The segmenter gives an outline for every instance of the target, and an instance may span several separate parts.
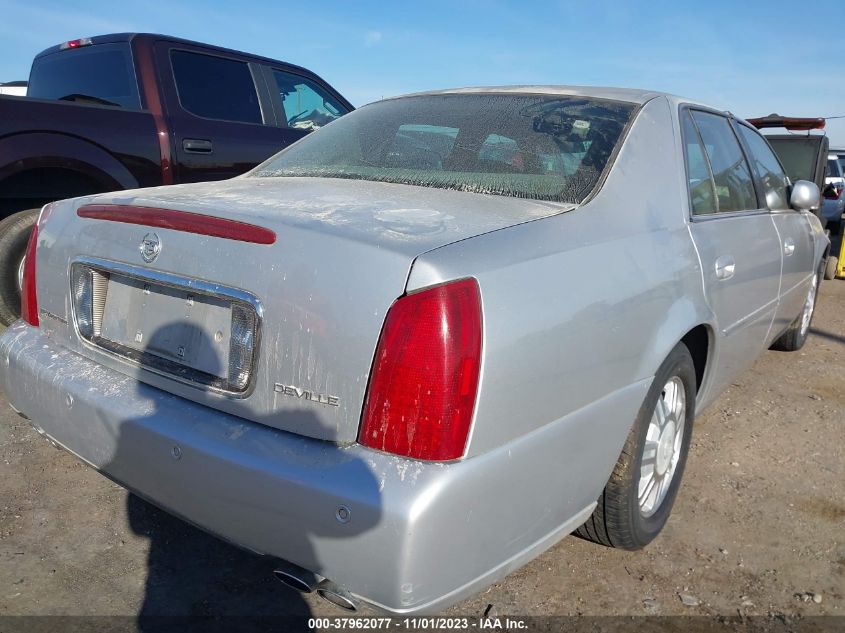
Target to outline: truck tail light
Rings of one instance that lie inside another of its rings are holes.
[[[59,47],[60,50],[65,50],[79,48],[84,46],[88,46],[93,44],[92,38],[80,38],[74,40],[63,42]]]
[[[38,309],[36,291],[36,252],[38,236],[38,222],[36,222],[31,231],[26,251],[25,258],[21,291],[21,310],[22,318],[32,326],[39,327],[39,322]]]
[[[475,279],[464,279],[406,295],[396,301],[387,314],[375,355],[358,440],[362,445],[411,458],[440,461],[460,458],[464,453],[473,415],[479,381],[482,347],[482,318],[479,288]]]

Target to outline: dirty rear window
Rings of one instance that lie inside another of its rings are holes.
[[[582,97],[486,94],[458,95],[426,95],[381,101],[352,112],[269,159],[250,174],[257,177],[305,176],[370,180],[579,204],[592,191],[609,161],[635,108],[635,104]]]

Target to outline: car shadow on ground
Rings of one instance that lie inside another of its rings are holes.
[[[320,421],[312,408],[275,410],[265,425],[190,407],[176,418],[172,407],[161,413],[155,406],[164,401],[156,388],[137,382],[137,393],[151,406],[111,426],[113,453],[101,470],[119,483],[136,484],[143,492],[190,516],[198,513],[229,531],[263,543],[316,573],[324,571],[315,543],[320,540],[351,539],[379,523],[381,495],[371,468],[352,455],[313,464],[314,450],[307,463],[297,463],[297,449],[273,442],[268,427],[279,423],[280,416],[297,416],[297,423],[317,429]],[[216,538],[130,492],[126,507],[130,530],[149,541],[145,594],[136,623],[140,631],[290,631],[311,630],[307,625],[311,611],[302,594],[283,585],[273,575],[279,560],[247,551]],[[307,479],[319,476],[321,485],[341,492],[356,518],[347,522],[336,518],[336,502],[301,493],[293,499],[284,491],[261,487],[274,479],[268,476],[256,481],[257,474],[266,474],[276,460],[291,460],[292,476]],[[161,355],[176,344],[180,355],[190,356],[193,347],[209,351],[218,347],[200,327],[182,321],[162,326],[149,336],[146,351]],[[225,375],[229,365],[206,358],[205,370],[213,375]],[[180,436],[186,438],[184,448],[171,443]],[[256,525],[242,526],[243,521],[257,520]]]
[[[302,595],[284,586],[272,576],[273,560],[229,544],[169,514],[129,492],[127,496],[127,513],[130,527],[135,534],[149,539],[146,586],[143,604],[138,614],[138,627],[141,631],[190,630],[195,625],[219,625],[222,630],[268,630],[275,623],[285,630],[307,630],[306,623],[312,612]]]
[[[815,336],[832,341],[842,344],[845,344],[845,335],[840,334],[816,328],[817,327],[811,327],[809,331],[811,335]]]

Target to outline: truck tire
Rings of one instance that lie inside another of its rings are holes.
[[[576,535],[596,543],[615,548],[634,550],[644,547],[658,535],[668,519],[682,478],[690,443],[694,414],[697,383],[693,360],[687,347],[680,342],[660,366],[626,441],[621,454],[590,518],[575,531]]]
[[[0,323],[6,327],[20,318],[21,297],[20,280],[20,275],[31,230],[37,219],[39,209],[31,209],[16,213],[0,221]]]

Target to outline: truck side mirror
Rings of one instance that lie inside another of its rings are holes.
[[[820,207],[821,199],[819,188],[815,183],[803,180],[799,180],[793,184],[790,196],[790,204],[792,208],[801,211],[811,212],[816,210]]]

